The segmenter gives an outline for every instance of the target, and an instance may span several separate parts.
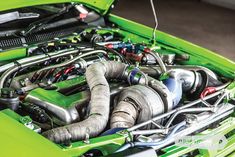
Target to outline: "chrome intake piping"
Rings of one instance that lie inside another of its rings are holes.
[[[173,69],[171,70],[170,70],[166,73],[170,76],[169,77],[178,81],[182,84],[182,88],[183,92],[188,92],[193,93],[196,89],[200,82],[200,77],[198,73],[188,70],[180,69]]]
[[[172,69],[167,72],[169,79],[164,80],[163,82],[168,88],[172,93],[174,98],[172,99],[174,100],[176,105],[178,104],[182,96],[182,92],[186,94],[190,99],[199,98],[201,93],[203,92],[206,87],[217,87],[222,85],[224,83],[222,83],[218,80],[214,78],[205,71],[204,70],[200,70],[194,71],[196,70],[176,69]]]
[[[218,79],[216,74],[209,69],[205,67],[200,66],[182,65],[175,65],[173,66],[166,66],[167,71],[175,69],[181,69],[193,71],[197,71],[201,70],[204,71],[210,76],[216,80]],[[160,66],[156,66],[150,65],[152,66],[144,66],[140,67],[140,70],[149,75],[149,76],[156,77],[160,76],[161,74],[161,70]]]

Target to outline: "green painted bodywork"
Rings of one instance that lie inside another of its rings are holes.
[[[47,155],[45,156],[62,157],[70,156],[64,152],[57,146],[53,143],[41,136],[38,136],[38,134],[31,130],[25,127],[23,124],[19,123],[19,116],[12,111],[10,110],[4,110],[0,112],[0,122],[1,126],[0,133],[0,137],[1,141],[0,146],[1,147],[0,152],[0,156],[5,157],[19,156],[20,157],[41,157]]]
[[[209,50],[176,37],[160,31],[156,31],[156,37],[157,46],[159,46],[163,49],[169,50],[179,54],[184,54],[182,53],[190,54],[190,60],[186,62],[182,62],[182,64],[197,65],[201,65],[206,67],[224,76],[231,78],[235,78],[235,63],[232,61],[213,52]],[[109,20],[117,25],[121,29],[120,32],[121,32],[125,35],[127,39],[129,38],[133,40],[133,38],[135,42],[149,42],[152,36],[152,33],[153,29],[149,27],[143,25],[114,15],[110,15]]]
[[[21,116],[20,116],[13,111],[8,109],[7,109],[0,112],[0,122],[1,126],[0,135],[1,141],[0,148],[1,146],[0,152],[0,156],[9,157],[15,156],[20,157],[41,157],[45,156],[54,157],[72,157],[79,156],[92,149],[96,149],[100,150],[104,154],[109,154],[113,152],[119,148],[125,141],[126,135],[117,134],[90,139],[88,144],[83,142],[83,141],[71,143],[73,144],[69,146],[63,146],[57,145],[35,132],[24,126],[20,121]]]
[[[27,56],[27,53],[26,48],[21,48],[17,49],[13,49],[8,51],[2,52],[0,52],[0,63],[5,62],[11,60],[22,58]],[[11,54],[13,55],[8,55]]]
[[[105,155],[111,154],[114,152],[123,145],[127,136],[122,135],[118,134],[112,134],[114,135],[103,136],[91,139],[90,138],[89,144],[84,143],[83,141],[77,142],[72,143],[72,145],[68,147],[61,147],[66,153],[71,155],[72,156],[80,156],[86,152],[90,150],[95,149],[99,150]]]
[[[4,110],[0,112],[0,137],[1,141],[0,146],[0,155],[5,157],[9,156],[28,157],[26,156],[34,157],[38,156],[65,157],[79,156],[91,149],[99,149],[105,154],[111,153],[118,149],[126,140],[129,136],[126,134],[117,134],[90,139],[89,144],[82,141],[72,143],[69,147],[55,144],[51,142],[37,133],[27,128],[19,122],[19,115],[10,110]],[[234,62],[211,51],[160,31],[156,31],[157,40],[156,41],[156,45],[152,45],[152,47],[157,47],[158,52],[173,52],[177,54],[183,54],[185,53],[190,55],[190,60],[182,62],[182,64],[201,65],[215,71],[222,76],[223,76],[233,79],[235,78],[235,64]],[[130,39],[134,42],[140,42],[149,43],[152,39],[152,33],[153,29],[149,27],[128,20],[109,13],[107,16],[109,21],[115,24],[119,29],[114,28],[106,31],[118,32],[124,36],[126,41]],[[1,2],[0,11],[4,11],[21,7],[32,6],[44,4],[71,2],[76,2],[84,4],[100,13],[100,14],[105,15],[108,11],[114,0],[11,0],[7,1]],[[27,48],[18,48],[11,50],[6,50],[0,53],[0,63],[21,58],[27,56]],[[222,123],[218,128],[204,132],[211,133],[221,133],[225,134],[232,130],[234,130],[235,118],[230,117]],[[183,155],[185,153],[192,151],[190,148],[182,148],[174,146],[169,147],[164,149],[165,153],[162,157],[174,156],[179,154]],[[222,156],[232,151],[230,150],[235,150],[235,136],[234,134],[229,137],[229,142],[223,151],[219,152],[218,156]],[[53,103],[57,103],[61,106],[72,103],[77,95],[71,98],[71,102],[65,102],[61,101],[62,97],[58,96]],[[197,156],[209,156],[209,150],[199,150],[200,154]],[[231,97],[235,97],[235,83],[228,89],[232,91]],[[67,82],[57,83],[58,87],[65,87]],[[76,84],[78,80],[74,82],[69,82],[69,84]],[[44,91],[36,91],[40,93]],[[48,97],[48,95],[42,95],[43,96]]]

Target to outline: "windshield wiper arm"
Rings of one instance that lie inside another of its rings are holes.
[[[61,11],[46,18],[44,18],[38,21],[31,24],[26,28],[20,31],[20,34],[24,36],[26,36],[38,28],[48,23],[52,20],[66,13],[68,13],[73,6],[74,5],[71,5],[67,7],[66,8],[61,10]]]

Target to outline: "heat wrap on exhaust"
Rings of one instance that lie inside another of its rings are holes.
[[[101,133],[105,128],[107,124],[109,118],[110,106],[110,89],[108,84],[107,79],[124,79],[124,73],[126,69],[127,65],[122,63],[116,62],[100,62],[92,65],[87,68],[86,73],[86,79],[90,89],[91,93],[90,108],[90,112],[88,118],[83,121],[50,130],[43,133],[43,135],[52,141],[58,143],[62,143],[68,141],[74,141],[84,139],[88,135],[90,137],[94,137]]]

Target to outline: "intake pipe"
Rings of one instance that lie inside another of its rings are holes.
[[[169,77],[168,79],[163,80],[163,82],[167,87],[171,93],[172,94],[173,104],[174,109],[179,103],[182,97],[183,92],[186,93],[191,93],[195,92],[202,83],[202,81],[199,73],[194,72],[189,70],[179,69],[171,69],[173,70],[169,70],[167,73]]]
[[[179,103],[182,97],[182,94],[185,93],[190,99],[194,99],[199,98],[200,95],[205,88],[209,86],[214,87],[222,85],[222,83],[216,79],[215,80],[214,76],[209,75],[207,71],[201,70],[193,71],[195,70],[177,69],[172,69],[167,72],[169,78],[163,81],[163,82],[167,87],[172,94],[173,102],[173,107],[176,107]]]
[[[57,143],[63,143],[69,141],[75,141],[83,139],[88,135],[90,137],[94,137],[101,133],[105,128],[108,122],[110,109],[110,89],[108,84],[107,79],[119,79],[121,80],[126,79],[125,74],[126,69],[127,65],[122,63],[116,62],[100,62],[91,65],[87,68],[85,76],[91,92],[90,108],[90,112],[88,118],[83,121],[65,126],[57,128],[44,132],[43,135],[48,138],[48,139]]]
[[[216,80],[218,79],[216,74],[212,71],[209,69],[205,67],[193,65],[179,65],[169,66],[170,65],[166,66],[167,70],[168,71],[177,69],[181,69],[193,71],[203,71],[212,78]],[[147,74],[152,77],[157,78],[155,77],[160,77],[161,73],[162,74],[160,66],[156,66],[150,65],[152,66],[142,66],[141,65],[140,70],[143,72]]]

